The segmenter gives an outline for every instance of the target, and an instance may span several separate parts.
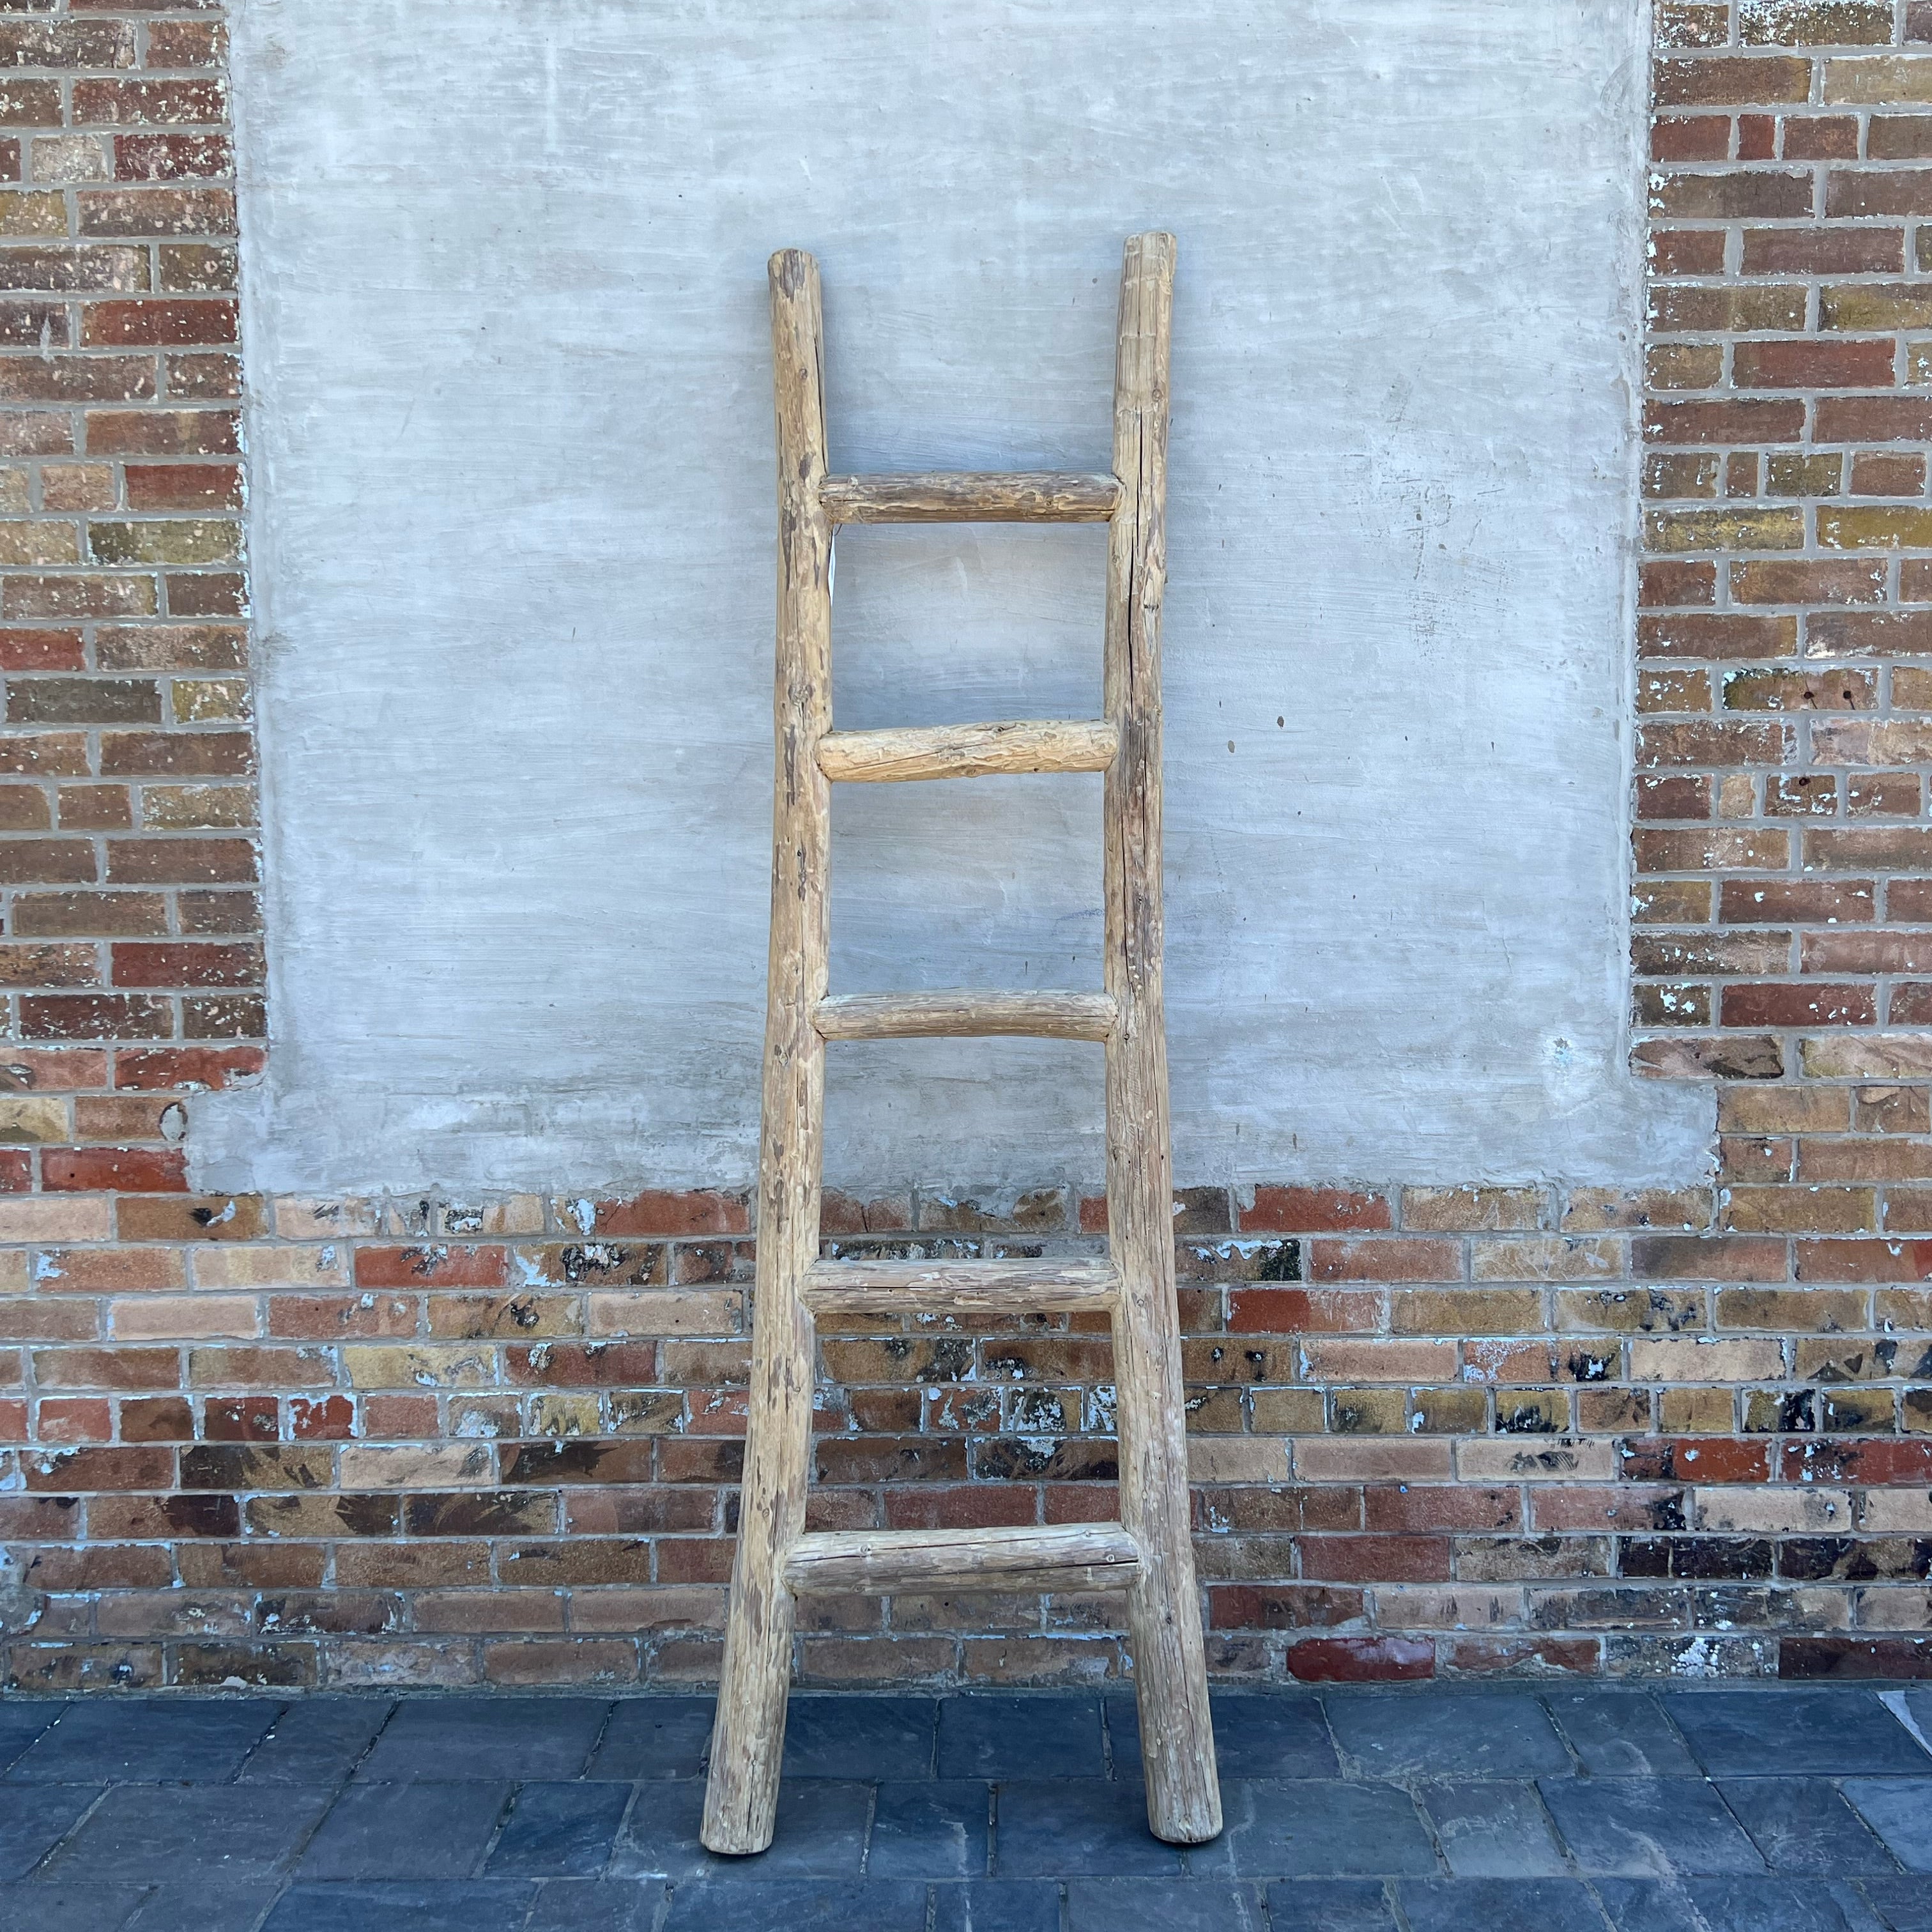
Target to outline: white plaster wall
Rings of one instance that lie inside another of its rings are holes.
[[[559,1186],[744,1180],[754,1158],[767,872],[773,501],[764,260],[782,244],[817,251],[826,286],[835,465],[1104,467],[1120,238],[1158,224],[1180,236],[1166,652],[1168,964],[1179,1176],[1680,1178],[1702,1162],[1709,1097],[1624,1073],[1626,700],[1644,28],[1638,0],[254,0],[237,10],[255,575],[262,619],[274,1052],[265,1088],[204,1102],[196,1138],[210,1184]],[[1098,779],[847,790],[837,799],[835,987],[1098,985]],[[1101,531],[850,532],[839,544],[836,613],[842,724],[1090,712],[1097,703]],[[833,1049],[831,1174],[984,1182],[1100,1170],[1096,1049],[944,1042]]]

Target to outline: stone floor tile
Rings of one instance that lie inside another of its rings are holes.
[[[895,1880],[963,1880],[985,1878],[988,1872],[991,1786],[979,1780],[926,1780],[881,1786],[877,1795],[866,1870],[868,1877]]]
[[[523,1932],[536,1888],[529,1881],[488,1880],[458,1882],[302,1882],[290,1887],[270,1912],[262,1932]]]
[[[10,1699],[0,1702],[0,1773],[4,1770],[67,1709],[65,1701],[55,1699]]]
[[[1657,1880],[1598,1880],[1595,1888],[1616,1932],[1870,1932],[1874,1924],[1849,1888],[1843,1888],[1850,1914],[1832,1886],[1820,1881],[1795,1881],[1788,1878],[1736,1876]]]
[[[70,1704],[60,1719],[20,1755],[5,1775],[8,1781],[75,1783],[172,1782],[227,1783],[272,1726],[283,1706],[268,1700],[125,1699],[104,1696]]]
[[[917,1882],[842,1882],[802,1880],[774,1882],[752,1880],[728,1882],[706,1881],[674,1887],[665,1932],[926,1932],[927,1887]]]
[[[1138,1784],[1090,1778],[1052,1781],[1015,1781],[1000,1784],[997,1796],[998,1822],[994,1867],[999,1876],[1069,1879],[1077,1876],[1180,1876],[1184,1870],[1180,1849],[1154,1838],[1148,1828],[1144,1789]]]
[[[130,1924],[127,1932],[253,1932],[284,1886],[280,1878],[238,1883],[211,1884],[198,1877],[170,1882],[155,1887],[146,1897]]]
[[[1317,1879],[1273,1882],[1267,1893],[1273,1932],[1396,1932],[1396,1923],[1387,1888],[1378,1880]]]
[[[1418,1788],[1418,1798],[1433,1826],[1444,1856],[1456,1878],[1521,1878],[1564,1876],[1570,1870],[1534,1784],[1519,1780],[1426,1784]]]
[[[99,1786],[51,1786],[16,1787],[0,1798],[0,1881],[24,1876],[61,1840],[102,1794]]]
[[[782,1771],[782,1777],[835,1778],[844,1780],[902,1780],[933,1777],[938,1702],[934,1698],[808,1694],[794,1696],[790,1700]]]
[[[242,1766],[237,1781],[316,1786],[332,1784],[347,1776],[372,1743],[394,1706],[394,1700],[388,1697],[326,1695],[306,1698],[289,1705]]]
[[[1656,1699],[1646,1690],[1594,1688],[1544,1691],[1540,1697],[1588,1774],[1597,1776],[1695,1777],[1700,1768]]]
[[[1333,1778],[1340,1775],[1340,1766],[1319,1699],[1311,1694],[1220,1694],[1210,1698],[1217,1760],[1222,1778],[1275,1779],[1302,1778]],[[1114,1700],[1109,1700],[1110,1728]]]
[[[1932,1874],[1932,1778],[1858,1778],[1846,1780],[1841,1788],[1846,1798],[1909,1872]]]
[[[1100,1777],[1106,1769],[1098,1698],[1036,1693],[989,1694],[971,1693],[946,1698],[940,1702],[936,1773],[941,1778],[1028,1779]]]
[[[704,1881],[710,1886],[797,1879],[857,1880],[860,1874],[873,1794],[870,1785],[805,1779],[779,1787],[775,1841],[766,1852],[749,1857],[716,1857],[704,1850],[698,1838],[705,1788],[698,1781],[665,1784],[641,1792],[619,1834],[610,1869],[610,1876]]]
[[[1544,1878],[1403,1880],[1398,1887],[1401,1903],[1412,1932],[1606,1932],[1606,1920],[1586,1885],[1575,1879]]]
[[[524,1932],[655,1932],[668,1888],[658,1880],[554,1880],[542,1884]]]
[[[934,1912],[929,1932],[1060,1932],[1060,1887],[1052,1881],[993,1880],[934,1885],[929,1892]]]
[[[634,1786],[627,1783],[573,1780],[525,1784],[518,1790],[485,1868],[488,1876],[595,1878],[605,1869]]]
[[[144,1898],[144,1888],[138,1886],[58,1883],[29,1880],[16,1884],[0,1884],[0,1932],[122,1932]]]
[[[1226,1828],[1219,1840],[1190,1851],[1190,1872],[1256,1878],[1308,1876],[1434,1876],[1442,1870],[1425,1826],[1408,1793],[1392,1785],[1308,1780],[1224,1780],[1222,1792]],[[1001,1843],[1006,1835],[1003,1799]]]
[[[1406,1692],[1400,1694],[1334,1694],[1323,1699],[1330,1730],[1341,1750],[1370,1778],[1526,1777],[1570,1771],[1570,1758],[1549,1717],[1533,1696],[1513,1693]]]
[[[1918,1878],[1864,1879],[1858,1887],[1871,1903],[1888,1932],[1932,1932],[1932,1888]]]
[[[1873,1690],[1864,1688],[1768,1687],[1669,1692],[1662,1700],[1706,1771],[1712,1776],[1932,1774],[1932,1760]]]
[[[715,1714],[715,1700],[710,1697],[653,1696],[622,1700],[616,1704],[585,1774],[596,1780],[692,1779],[703,1775]]]
[[[1822,1778],[1742,1778],[1721,1780],[1720,1792],[1774,1871],[1815,1877],[1894,1873],[1897,1863],[1829,1781]]]
[[[48,1876],[72,1882],[142,1883],[168,1880],[199,1880],[212,1886],[224,1880],[260,1879],[290,1869],[329,1804],[329,1792],[292,1787],[251,1790],[228,1786],[140,1784],[114,1786],[43,1868]]]
[[[469,1877],[484,1851],[512,1789],[505,1783],[427,1781],[418,1784],[351,1784],[338,1799],[310,1841],[297,1870],[301,1880],[306,1881],[424,1880]]]
[[[1264,1906],[1259,1888],[1189,1879],[1097,1879],[1072,1880],[1067,1886],[1067,1932],[1125,1932],[1128,1928],[1160,1928],[1160,1932],[1264,1932]]]
[[[1538,1786],[1576,1864],[1586,1873],[1636,1876],[1691,1874],[1760,1874],[1766,1868],[1755,1846],[1710,1784],[1692,1779],[1544,1779]]]
[[[576,1697],[422,1697],[403,1698],[355,1774],[359,1782],[448,1780],[522,1781],[571,1778],[582,1775],[611,1710],[609,1700]]]

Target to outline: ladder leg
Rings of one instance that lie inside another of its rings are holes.
[[[779,465],[779,560],[775,711],[776,762],[767,1029],[764,1075],[752,1373],[738,1537],[701,1840],[713,1852],[745,1854],[765,1850],[772,1838],[789,1682],[794,1603],[782,1577],[786,1556],[803,1531],[812,1417],[814,1328],[800,1292],[818,1246],[824,1108],[824,1045],[812,1016],[826,992],[829,944],[830,785],[818,767],[818,742],[830,727],[830,528],[818,499],[826,459],[820,290],[816,265],[808,254],[787,250],[772,257],[770,278]]]
[[[1213,1839],[1222,1827],[1192,1551],[1175,1284],[1168,1086],[1162,982],[1162,849],[1160,622],[1164,580],[1164,512],[1174,240],[1163,233],[1137,235],[1126,244],[1117,354],[1114,466],[1126,493],[1112,527],[1107,610],[1106,711],[1118,730],[1119,748],[1106,780],[1106,986],[1119,1014],[1107,1048],[1108,1207],[1110,1247],[1123,1284],[1114,1327],[1122,1521],[1142,1548],[1143,1569],[1128,1597],[1150,1827],[1161,1838],[1185,1844]]]

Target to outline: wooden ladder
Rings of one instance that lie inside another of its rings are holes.
[[[1164,508],[1174,241],[1156,232],[1126,242],[1118,331],[1112,474],[827,475],[820,290],[813,257],[787,249],[770,262],[778,460],[779,562],[776,646],[774,848],[751,1397],[740,1526],[701,1838],[714,1852],[755,1853],[772,1839],[796,1596],[842,1593],[1126,1590],[1151,1830],[1178,1844],[1211,1840],[1222,1827],[1192,1556],[1176,1297],[1162,963],[1160,623],[1165,576]],[[1106,1312],[1114,1328],[1120,1463],[1120,1522],[975,1530],[806,1532],[817,1316]],[[826,1041],[1017,1034],[1104,1043],[1110,1259],[926,1262],[820,1260],[820,1217]],[[830,784],[1042,772],[1105,772],[1105,992],[828,995]],[[842,523],[954,521],[1103,522],[1110,525],[1102,719],[834,731],[831,721],[831,545]]]

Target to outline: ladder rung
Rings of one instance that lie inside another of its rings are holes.
[[[819,1261],[808,1268],[800,1292],[814,1315],[879,1316],[1052,1314],[1113,1312],[1118,1298],[1118,1274],[1111,1262],[1078,1260],[1006,1259],[988,1261]]]
[[[1114,997],[1105,993],[1048,992],[1032,994],[960,989],[913,993],[836,996],[820,1000],[814,1010],[814,1024],[822,1038],[846,1040],[902,1038],[1016,1036],[1105,1042],[1112,1036],[1118,1011]]]
[[[819,741],[818,763],[826,778],[838,782],[892,782],[1004,774],[1102,772],[1113,762],[1118,745],[1118,730],[1107,721],[1006,721],[828,734]]]
[[[888,522],[1105,522],[1111,520],[1121,497],[1121,485],[1112,473],[970,472],[826,476],[820,488],[820,502],[834,524]]]
[[[792,1547],[784,1566],[784,1580],[795,1594],[880,1594],[911,1591],[1090,1591],[1119,1588],[1132,1582],[1141,1570],[1141,1554],[1132,1537],[1117,1522],[1040,1527],[807,1533]]]

